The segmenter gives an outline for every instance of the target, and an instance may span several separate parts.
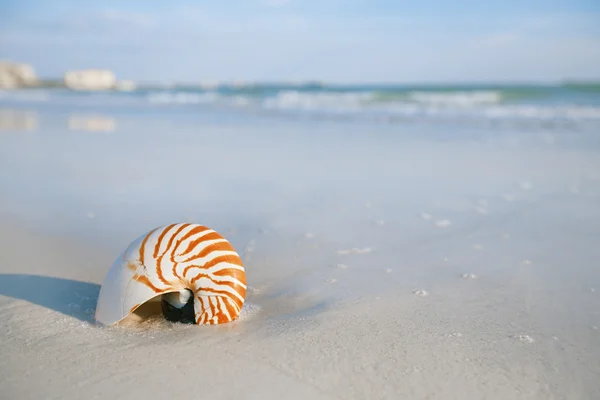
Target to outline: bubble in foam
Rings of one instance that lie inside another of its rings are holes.
[[[261,292],[261,290],[257,288],[251,286],[247,286],[247,292],[253,294],[260,294]]]
[[[438,228],[446,228],[450,226],[451,224],[451,222],[450,221],[446,219],[447,220],[439,220],[434,223],[434,226]]]
[[[429,214],[425,212],[423,212],[420,214],[420,218],[427,221],[432,219],[433,218],[432,215]]]
[[[488,210],[485,207],[481,206],[477,206],[476,208],[475,206],[475,211],[479,214],[483,215],[487,215],[488,214]]]
[[[444,337],[451,338],[458,338],[463,336],[462,334],[458,332],[453,332],[455,333],[448,333],[444,334]]]
[[[475,274],[471,273],[464,273],[463,275],[462,273],[462,278],[467,279],[475,279],[478,277]]]
[[[339,255],[360,254],[365,254],[369,253],[373,250],[372,249],[368,247],[364,247],[366,248],[355,248],[340,250],[338,252]]]
[[[514,338],[520,341],[528,343],[534,343],[535,341],[535,340],[532,336],[528,335],[525,335],[521,334],[522,335],[515,335]]]
[[[428,292],[425,290],[421,289],[417,289],[413,291],[413,295],[414,294],[418,296],[428,296]]]

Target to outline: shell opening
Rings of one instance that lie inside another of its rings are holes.
[[[161,296],[161,305],[163,317],[169,321],[190,324],[195,324],[194,300],[194,296],[191,290],[187,289],[181,292],[168,293]]]

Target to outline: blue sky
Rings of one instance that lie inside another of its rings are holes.
[[[274,81],[289,80],[320,80],[334,82],[408,82],[555,81],[566,79],[600,79],[600,0],[520,1],[509,0],[492,2],[465,0],[444,1],[364,0],[299,0],[163,1],[145,0],[89,2],[69,0],[0,0],[0,58],[33,63],[39,75],[46,77],[61,76],[66,69],[89,68],[111,68],[121,78],[147,81],[186,82],[234,80]]]

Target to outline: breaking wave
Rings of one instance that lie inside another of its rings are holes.
[[[155,87],[138,88],[127,92],[79,93],[57,89],[0,91],[0,105],[7,103],[67,104],[97,106],[103,105],[125,107],[183,107],[191,110],[203,108],[217,107],[222,110],[248,110],[252,112],[287,115],[350,116],[358,118],[382,118],[389,121],[417,119],[470,120],[566,120],[570,122],[600,122],[600,85],[588,84],[569,84],[554,86],[459,86],[453,87],[431,86],[415,87],[379,86],[328,86],[312,84],[308,85],[247,85],[199,87]]]

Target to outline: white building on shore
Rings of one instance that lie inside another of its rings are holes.
[[[64,82],[67,87],[73,90],[107,90],[114,89],[117,84],[116,76],[111,70],[90,69],[78,70],[67,71],[64,76]]]
[[[0,61],[0,89],[11,89],[23,87],[35,86],[38,82],[35,70],[31,65],[23,63],[17,63],[9,61]]]

